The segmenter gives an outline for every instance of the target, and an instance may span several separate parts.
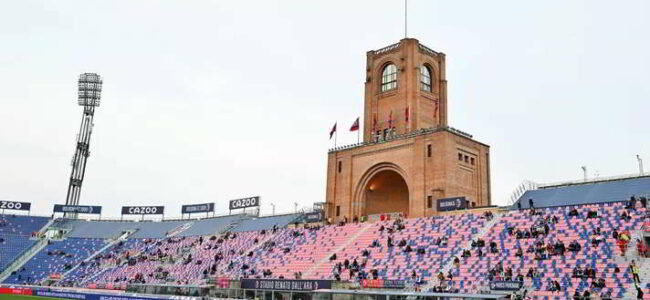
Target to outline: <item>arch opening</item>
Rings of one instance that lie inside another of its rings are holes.
[[[409,209],[409,191],[405,180],[398,172],[391,170],[383,170],[373,175],[364,189],[365,214],[369,215],[391,213],[402,213],[407,216]]]

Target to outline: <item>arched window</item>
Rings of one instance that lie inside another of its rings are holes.
[[[423,64],[420,68],[420,87],[422,91],[431,92],[432,90],[432,86],[431,81],[432,83],[431,76],[431,71],[429,67]]]
[[[390,64],[386,66],[385,66],[382,72],[381,87],[381,92],[383,92],[394,89],[397,87],[397,69],[395,65],[394,64]]]

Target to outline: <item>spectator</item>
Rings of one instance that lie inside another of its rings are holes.
[[[335,253],[331,255],[329,259],[331,261],[333,261],[337,259],[337,257]]]
[[[522,247],[518,247],[517,251],[515,255],[517,257],[521,257],[523,256],[523,252],[521,248]]]
[[[517,203],[518,210],[521,210],[521,203],[519,200]]]
[[[600,297],[601,299],[602,300],[612,300],[611,291],[604,291],[606,292],[601,293]]]
[[[498,253],[497,245],[496,242],[492,241],[490,244],[490,249],[492,253]]]
[[[399,242],[398,247],[403,247],[407,245],[407,243],[405,239],[403,239]]]
[[[457,268],[459,268],[460,264],[460,261],[458,257],[455,257],[453,263],[454,263],[454,267]]]
[[[582,298],[578,290],[576,289],[573,296],[573,300],[582,300]]]
[[[590,299],[590,295],[591,296],[589,291],[586,289],[583,294],[583,299],[587,300]]]
[[[626,208],[629,209],[633,209],[633,211],[636,207],[636,201],[637,201],[635,196],[633,194],[630,198],[630,200],[627,204]]]
[[[639,267],[636,265],[634,260],[633,259],[629,266],[629,271],[632,273],[635,283],[641,283],[639,275]]]
[[[637,299],[643,299],[643,296],[644,294],[642,290],[639,286],[635,284],[635,285],[637,292]]]
[[[642,208],[646,209],[647,207],[647,198],[645,197],[640,197],[640,201],[642,206]]]
[[[529,198],[529,208],[534,209],[534,202],[532,198]]]
[[[577,210],[578,209],[574,208],[569,212],[569,216],[572,217],[574,217],[579,215]]]

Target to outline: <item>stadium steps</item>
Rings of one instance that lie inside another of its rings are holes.
[[[354,234],[349,237],[343,244],[329,252],[326,256],[312,266],[303,273],[302,278],[310,278],[314,277],[314,271],[318,270],[321,265],[328,262],[331,255],[335,253],[341,253],[348,246],[354,242],[368,230],[372,227],[373,223],[365,223],[363,227],[358,231]]]
[[[47,239],[42,239],[37,243],[33,245],[33,246],[20,256],[1,273],[0,274],[0,282],[2,282],[10,276],[12,272],[17,270],[43,249],[47,246]]]
[[[469,239],[461,249],[460,252],[465,249],[471,249],[472,240],[480,238],[484,238],[489,233],[490,229],[494,227],[501,219],[504,213],[493,212],[493,219],[485,223],[481,229],[474,235]],[[436,278],[437,272],[436,272],[426,284],[423,289],[423,290],[427,291],[431,289],[436,286],[438,282]],[[443,266],[438,272],[443,272],[446,276],[448,271],[453,267],[453,259],[450,259],[448,263]]]
[[[641,284],[638,285],[643,289],[645,294],[648,295],[646,287],[648,283],[643,281],[650,277],[650,259],[638,257],[634,258],[635,262],[639,267],[640,271],[639,272],[639,277],[641,280]],[[622,299],[636,299],[637,295],[637,291],[634,287],[634,284],[631,284],[630,288],[626,289],[625,293]],[[632,259],[625,259],[626,263],[630,263]],[[627,270],[622,270],[621,268],[621,272],[627,272]]]
[[[54,218],[50,219],[49,220],[38,232],[39,233],[41,233],[41,234],[46,232],[50,226],[51,225],[54,223]]]

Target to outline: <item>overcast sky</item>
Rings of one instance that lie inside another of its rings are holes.
[[[168,215],[180,215],[180,204],[215,202],[219,213],[227,212],[227,199],[261,194],[263,213],[270,213],[272,201],[278,213],[293,211],[295,201],[302,207],[325,200],[325,179],[329,129],[336,120],[343,131],[362,113],[365,52],[395,43],[403,37],[403,1],[55,1],[0,1],[0,199],[32,202],[34,214],[51,214],[53,203],[64,203],[82,109],[76,103],[76,82],[79,72],[97,72],[104,77],[103,99],[95,117],[90,156],[82,193],[82,204],[104,205],[104,215],[118,216],[121,205],[166,205]],[[492,198],[496,204],[504,204],[515,187],[526,179],[538,182],[581,179],[581,165],[587,165],[590,176],[608,176],[638,172],[635,154],[641,154],[650,170],[650,22],[648,1],[446,1],[410,0],[409,5],[409,36],[446,55],[449,92],[449,123],[491,146]],[[355,143],[357,134],[340,131],[338,144]]]

